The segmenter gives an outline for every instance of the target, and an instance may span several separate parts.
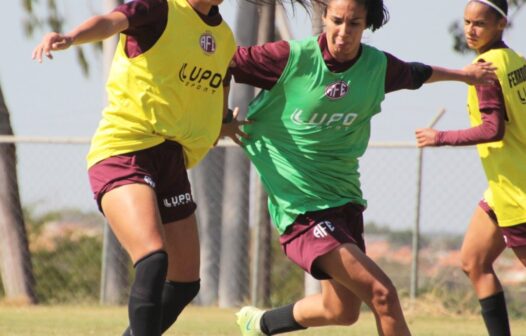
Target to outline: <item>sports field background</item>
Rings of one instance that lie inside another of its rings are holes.
[[[61,336],[89,336],[93,335],[102,336],[112,336],[121,334],[127,321],[126,308],[102,307],[85,307],[65,306],[22,308],[0,306],[0,336],[31,336],[38,335]],[[419,312],[412,310],[407,310],[407,318],[413,335],[430,336],[485,336],[485,330],[479,317],[472,315],[446,315],[442,313],[432,311],[433,307],[418,307]],[[240,334],[235,324],[234,309],[207,308],[191,306],[183,312],[179,320],[165,335],[194,336],[239,336]],[[370,312],[364,312],[357,323],[350,327],[315,328],[300,332],[287,334],[290,335],[359,336],[377,335],[373,317]],[[517,336],[526,336],[526,320],[512,320],[512,335]]]
[[[412,230],[418,209],[421,229],[418,272],[418,301],[414,307],[406,306],[406,313],[415,335],[484,335],[484,327],[479,315],[478,303],[469,282],[460,269],[458,249],[471,214],[485,187],[484,177],[474,148],[449,148],[425,150],[423,157],[420,203],[417,207],[417,177],[418,149],[405,145],[385,144],[369,148],[362,161],[361,170],[364,194],[370,203],[365,214],[368,253],[393,280],[404,302],[409,302]],[[101,287],[102,232],[105,224],[92,199],[84,166],[87,144],[47,141],[36,143],[20,141],[17,145],[19,186],[31,253],[31,264],[35,278],[35,288],[39,304],[34,307],[22,307],[6,299],[0,284],[0,335],[119,335],[126,323],[126,307],[111,308],[99,306]],[[225,165],[206,158],[201,167],[209,174],[202,192],[195,194],[198,205],[200,225],[208,220],[209,229],[215,229],[212,243],[202,235],[202,246],[213,252],[204,259],[217,258],[202,275],[202,290],[189,311],[185,311],[171,335],[237,335],[233,312],[236,307],[251,301],[254,231],[240,241],[245,264],[240,271],[224,266],[222,257],[232,246],[221,241],[229,236],[222,228],[223,222],[217,212],[202,212],[209,207],[223,207],[218,198],[208,197],[222,192],[224,185],[218,181],[223,177]],[[267,271],[270,278],[265,306],[277,306],[297,300],[304,294],[304,273],[283,257],[274,232],[271,263],[260,268]],[[508,250],[497,263],[497,271],[505,286],[514,335],[526,336],[526,271]],[[371,314],[365,312],[355,327],[307,331],[304,335],[376,335]],[[222,283],[232,280],[227,290],[240,299],[233,304],[223,301]],[[245,212],[235,209],[235,219],[250,229]],[[248,205],[248,187],[235,202]],[[128,267],[130,280],[133,273],[126,257],[122,262]]]

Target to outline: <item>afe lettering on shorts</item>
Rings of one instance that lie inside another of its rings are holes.
[[[329,221],[322,221],[315,225],[313,230],[313,234],[315,238],[323,238],[328,236],[328,231],[333,232],[335,231],[335,228],[333,224]]]
[[[192,87],[198,90],[205,92],[210,91],[211,93],[215,93],[217,88],[219,88],[222,84],[223,79],[221,74],[195,65],[190,65],[187,63],[183,63],[179,71],[179,80],[187,86]]]
[[[166,208],[170,208],[179,206],[187,204],[191,202],[192,201],[192,197],[190,193],[185,193],[183,194],[177,195],[166,198],[163,198],[163,204]]]
[[[211,54],[215,52],[216,48],[216,44],[215,39],[211,33],[207,31],[200,36],[199,41],[200,46],[203,51],[207,54]]]
[[[332,100],[336,100],[342,98],[346,95],[349,90],[349,86],[346,82],[339,80],[339,81],[331,83],[325,89],[325,94],[328,98]]]

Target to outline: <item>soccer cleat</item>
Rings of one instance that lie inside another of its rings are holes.
[[[254,307],[250,306],[244,306],[240,311],[236,313],[237,320],[236,322],[240,329],[242,336],[265,336],[265,334],[261,331],[260,326],[260,321],[264,311]]]

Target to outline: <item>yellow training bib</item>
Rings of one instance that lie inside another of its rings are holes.
[[[181,144],[184,150],[187,168],[191,168],[203,158],[218,137],[221,124],[223,105],[223,80],[229,63],[235,50],[235,41],[231,30],[224,21],[216,26],[207,25],[185,0],[168,0],[168,17],[166,29],[153,47],[137,57],[129,59],[125,53],[125,36],[121,35],[113,61],[107,85],[109,103],[103,112],[102,119],[92,141],[91,148],[87,158],[88,167],[108,157],[148,148],[169,140],[175,141]]]

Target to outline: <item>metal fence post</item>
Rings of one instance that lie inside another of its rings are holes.
[[[410,289],[410,299],[412,300],[416,299],[418,290],[419,255],[420,245],[420,225],[421,203],[422,177],[423,155],[423,148],[418,148],[417,165],[416,193],[415,208],[415,218],[413,227],[412,244],[412,261],[411,266]],[[431,122],[428,127],[433,127],[445,113],[445,109],[441,109]]]

